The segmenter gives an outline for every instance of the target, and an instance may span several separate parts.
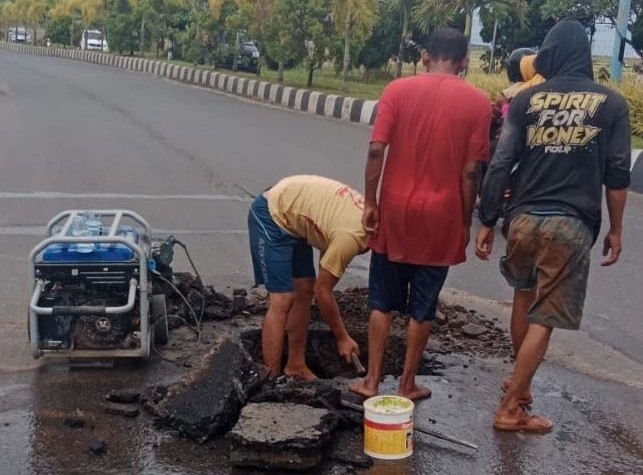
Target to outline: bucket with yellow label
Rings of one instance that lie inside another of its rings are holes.
[[[364,410],[364,452],[372,458],[393,460],[409,457],[413,451],[413,427],[414,403],[409,399],[397,396],[376,396],[366,400],[363,404]]]

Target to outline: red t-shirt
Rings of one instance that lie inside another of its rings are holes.
[[[385,89],[380,100],[371,141],[390,145],[382,175],[379,202],[379,231],[369,244],[375,252],[387,254],[390,261],[422,265],[449,266],[466,261],[464,241],[464,222],[462,208],[461,182],[464,163],[470,160],[487,161],[489,152],[489,133],[492,107],[490,101],[483,93],[456,76],[444,74],[430,73],[394,81]]]

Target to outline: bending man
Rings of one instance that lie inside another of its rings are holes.
[[[362,226],[363,197],[356,191],[338,181],[316,176],[294,176],[283,179],[258,197],[251,206],[248,218],[251,251],[256,284],[265,286],[270,296],[269,307],[262,326],[262,345],[263,359],[273,377],[280,375],[285,332],[288,336],[288,360],[284,370],[285,374],[306,380],[316,379],[315,375],[308,367],[305,360],[305,352],[312,301],[315,297],[321,313],[336,338],[339,354],[349,363],[352,353],[359,353],[358,345],[348,334],[332,291],[354,257],[367,250],[365,233]],[[313,247],[320,251],[319,277],[315,278],[315,268],[313,260]]]

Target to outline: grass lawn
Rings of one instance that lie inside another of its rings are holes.
[[[632,148],[635,149],[643,149],[643,137],[632,136]]]

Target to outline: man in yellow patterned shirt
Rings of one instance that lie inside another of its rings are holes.
[[[262,326],[262,347],[263,359],[273,377],[280,375],[284,340],[284,333],[288,334],[288,360],[284,370],[284,374],[307,380],[317,379],[315,375],[308,367],[305,360],[305,352],[312,301],[315,297],[321,313],[336,338],[339,353],[349,363],[352,353],[359,353],[358,345],[348,334],[332,291],[353,258],[367,250],[367,236],[362,226],[363,198],[359,193],[338,181],[317,176],[302,175],[285,178],[256,198],[249,211],[248,222],[251,251],[256,284],[265,286],[270,296],[269,307]],[[313,247],[320,251],[319,277],[315,278],[315,268],[313,260]]]

